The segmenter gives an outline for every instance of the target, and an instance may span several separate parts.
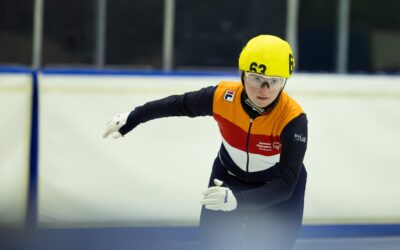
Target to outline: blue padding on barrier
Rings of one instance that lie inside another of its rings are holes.
[[[112,69],[52,69],[46,68],[42,70],[43,75],[44,74],[52,75],[50,74],[64,75],[124,75],[155,76],[240,76],[240,73],[237,71],[172,71],[168,72],[159,70],[134,70]]]
[[[175,70],[171,71],[155,70],[145,70],[123,69],[99,69],[61,68],[60,69],[54,68],[45,68],[38,70],[46,74],[76,75],[130,75],[153,76],[239,76],[240,74],[239,70],[202,70]],[[26,66],[0,66],[0,73],[30,73],[36,70]],[[393,76],[395,77],[400,76],[400,72],[349,72],[344,75],[349,76],[358,76],[362,75],[375,76]],[[308,71],[303,73],[318,74],[330,74],[334,75],[338,73],[333,72],[329,73],[325,72],[313,71]],[[302,73],[301,71],[296,73]]]
[[[0,66],[0,74],[3,73],[12,73],[16,74],[23,73],[33,73],[31,72],[35,71],[28,67],[22,67],[14,66],[16,67],[8,66]]]
[[[393,236],[400,236],[400,224],[386,224],[362,225],[356,224],[358,225],[303,225],[298,238],[332,238],[355,237],[370,237]],[[42,231],[46,232],[47,231],[55,233],[58,232],[83,234],[87,233],[103,235],[112,234],[128,234],[139,238],[145,240],[149,237],[157,236],[158,239],[163,240],[171,239],[180,240],[196,240],[199,235],[199,227],[134,227],[128,228],[114,228],[70,229],[47,229]]]
[[[400,236],[400,224],[356,224],[352,225],[303,225],[300,234],[300,238],[325,238],[348,237],[367,237],[390,236]]]
[[[134,75],[143,76],[187,76],[191,77],[196,76],[205,76],[203,77],[212,76],[240,76],[240,72],[236,70],[229,70],[225,71],[217,70],[207,70],[203,71],[199,70],[176,70],[172,71],[152,70],[144,70],[122,69],[92,69],[68,68],[70,69],[44,68],[39,70],[35,70],[31,68],[27,67],[0,66],[0,73],[27,73],[38,72],[49,75],[119,75],[136,76]]]
[[[143,228],[82,228],[60,229],[40,229],[30,235],[22,234],[18,232],[0,230],[0,249],[59,250],[108,250],[112,249],[125,250],[139,249],[158,250],[200,250],[200,236],[198,227],[148,227]],[[302,227],[302,232],[306,231],[317,233],[317,237],[310,237],[304,240],[304,236],[299,238],[299,241],[295,244],[295,249],[300,250],[342,249],[369,250],[382,249],[386,250],[399,249],[398,230],[400,225],[327,225],[321,226],[307,225]],[[320,237],[322,232],[336,232],[334,237]],[[356,233],[344,238],[338,235],[344,232],[349,233],[351,232]],[[382,232],[391,233],[388,235],[369,235],[378,232]],[[368,234],[366,235],[359,235],[360,231]],[[396,236],[398,237],[381,237],[379,236]],[[372,239],[371,236],[378,236]]]
[[[58,234],[72,237],[82,235],[90,235],[98,237],[117,235],[117,237],[129,236],[137,239],[138,240],[146,241],[154,239],[161,241],[175,240],[176,241],[196,241],[199,237],[199,227],[127,227],[125,228],[81,228],[59,229],[44,229],[40,230],[43,235],[49,234],[54,235]],[[400,237],[400,224],[378,224],[376,225],[303,225],[298,238],[334,238],[357,237],[387,237],[389,236]]]

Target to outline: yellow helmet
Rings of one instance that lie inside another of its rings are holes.
[[[273,76],[289,78],[294,68],[295,63],[292,50],[288,42],[272,35],[259,35],[248,41],[248,42],[241,52],[239,58],[239,70],[254,72],[268,76]]]

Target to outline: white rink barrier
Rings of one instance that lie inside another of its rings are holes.
[[[39,226],[45,227],[138,226],[197,226],[200,210],[200,194],[206,188],[213,161],[217,154],[221,141],[217,126],[212,117],[190,118],[163,118],[140,125],[124,138],[117,140],[101,138],[106,124],[114,114],[128,111],[148,101],[216,84],[221,80],[238,80],[238,77],[172,76],[72,75],[41,74],[39,80],[40,84],[39,135]],[[400,223],[400,185],[398,179],[400,175],[399,141],[400,115],[400,77],[378,76],[351,76],[298,74],[287,82],[287,91],[305,108],[309,121],[309,142],[305,162],[308,172],[304,222],[309,224],[366,223]]]
[[[0,115],[1,113],[0,124],[0,228],[5,227],[20,228],[24,226],[27,201],[29,162],[30,136],[31,120],[31,102],[32,80],[31,74],[27,73],[16,74],[6,73],[0,73]]]

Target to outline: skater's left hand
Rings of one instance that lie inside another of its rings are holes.
[[[222,187],[223,182],[217,179],[214,179],[214,183],[216,186],[211,187],[206,190],[206,191],[202,193],[203,197],[200,204],[205,205],[206,210],[207,209],[218,211],[220,210],[223,211],[231,211],[237,208],[237,202],[235,197],[232,192],[232,190],[226,187]]]
[[[126,124],[129,113],[122,113],[114,116],[112,120],[108,122],[106,129],[103,135],[103,138],[107,138],[109,135],[113,135],[113,138],[116,139],[120,138],[123,136],[120,132],[119,130]]]

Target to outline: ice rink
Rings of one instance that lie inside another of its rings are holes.
[[[199,248],[197,226],[200,209],[199,198],[207,183],[212,161],[216,156],[221,140],[213,117],[160,119],[141,125],[121,140],[105,140],[101,137],[107,122],[114,114],[128,111],[144,102],[217,84],[219,80],[238,80],[236,75],[202,76],[184,75],[164,76],[81,74],[63,74],[51,72],[38,75],[39,101],[37,123],[38,148],[37,205],[37,229],[36,233],[0,230],[0,249],[194,249]],[[294,249],[380,249],[400,249],[400,231],[399,172],[398,148],[400,120],[400,78],[387,76],[344,76],[300,74],[289,81],[286,89],[303,107],[309,119],[309,142],[305,163],[309,174],[304,215],[304,225]],[[31,88],[30,78],[22,75],[10,77],[2,75],[0,88],[2,113],[6,120],[17,121],[15,126],[1,129],[1,156],[0,197],[4,206],[0,206],[0,224],[13,228],[22,225],[25,219],[27,180],[32,177],[28,173]],[[190,185],[182,188],[182,179],[190,181]]]

